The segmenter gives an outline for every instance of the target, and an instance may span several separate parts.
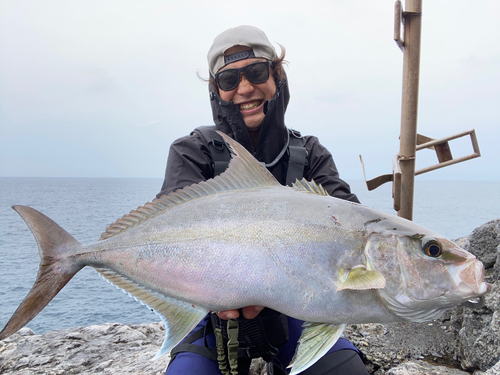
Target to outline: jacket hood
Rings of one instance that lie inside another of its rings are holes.
[[[287,130],[284,119],[286,110],[290,96],[287,79],[285,78],[277,84],[276,92],[273,98],[267,101],[264,105],[265,117],[261,125],[257,147],[255,150],[251,140],[248,130],[238,107],[232,102],[223,101],[220,97],[216,89],[211,85],[210,90],[210,96],[213,119],[217,129],[223,132],[240,143],[260,161],[266,163],[271,163],[276,158],[283,148],[287,139]]]

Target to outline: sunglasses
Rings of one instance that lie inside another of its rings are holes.
[[[243,73],[248,81],[254,84],[258,84],[266,82],[269,79],[271,62],[267,61],[263,61],[250,64],[244,67],[237,69],[230,69],[224,70],[216,74],[215,79],[220,89],[224,91],[230,91],[236,88],[240,82],[240,74]]]

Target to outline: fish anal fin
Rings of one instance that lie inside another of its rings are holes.
[[[164,296],[141,286],[135,283],[124,276],[112,270],[100,268],[95,269],[108,281],[129,294],[159,315],[165,324],[166,332],[165,339],[162,346],[153,359],[157,359],[167,353],[185,337],[188,333],[192,331],[201,320],[208,314],[209,310],[205,308],[197,306],[172,298]]]
[[[337,288],[338,291],[347,289],[352,290],[359,290],[380,289],[384,289],[386,282],[385,277],[379,271],[373,270],[368,270],[363,266],[357,266],[359,267],[354,267],[348,272],[347,276],[343,282],[340,282]]]
[[[315,363],[329,351],[338,340],[345,328],[346,324],[337,325],[329,324],[304,322],[303,329],[293,359],[289,366],[292,367],[290,375],[296,375],[306,370]]]

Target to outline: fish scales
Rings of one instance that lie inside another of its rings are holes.
[[[329,306],[339,298],[335,290],[338,276],[330,271],[338,269],[346,254],[355,265],[363,262],[363,234],[352,226],[341,226],[330,218],[331,209],[336,211],[338,220],[343,220],[342,211],[347,211],[353,205],[340,199],[332,203],[328,197],[313,196],[278,186],[260,191],[249,190],[239,194],[230,192],[225,195],[200,199],[189,206],[181,205],[149,220],[140,228],[132,228],[120,235],[87,247],[86,251],[92,254],[92,259],[86,259],[85,253],[79,252],[79,262],[98,267],[105,266],[125,275],[135,282],[145,285],[159,293],[168,293],[172,297],[187,301],[196,301],[201,305],[216,311],[257,304],[271,307],[302,319],[310,319],[312,310],[317,322],[339,323],[326,314]],[[325,290],[322,300],[312,297],[316,289]],[[271,214],[263,217],[261,207],[268,207]],[[345,251],[352,248],[358,248],[357,254]],[[220,205],[221,199],[232,204]],[[357,311],[364,305],[359,305],[352,310]],[[335,203],[344,206],[336,210]],[[99,259],[94,258],[96,253],[101,254]],[[311,269],[317,277],[311,278]],[[304,211],[304,199],[308,205]]]
[[[222,134],[234,154],[227,171],[214,179],[179,190],[138,208],[111,225],[96,244],[83,245],[42,213],[25,206],[13,206],[26,222],[36,238],[42,260],[35,284],[0,334],[0,339],[7,337],[32,320],[80,269],[86,266],[94,267],[101,275],[157,312],[165,322],[167,335],[157,357],[169,351],[198,324],[208,312],[260,304],[306,322],[292,365],[292,375],[300,373],[312,365],[334,345],[346,324],[403,321],[422,321],[436,318],[447,308],[461,303],[472,305],[471,300],[478,299],[477,309],[492,286],[484,282],[484,267],[475,257],[439,235],[410,221],[357,204],[330,197],[315,182],[297,181],[292,188],[283,186],[237,142]]]

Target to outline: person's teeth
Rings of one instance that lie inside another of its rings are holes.
[[[254,102],[252,103],[248,103],[240,104],[240,109],[243,110],[247,110],[252,109],[258,107],[259,103],[258,102]]]

